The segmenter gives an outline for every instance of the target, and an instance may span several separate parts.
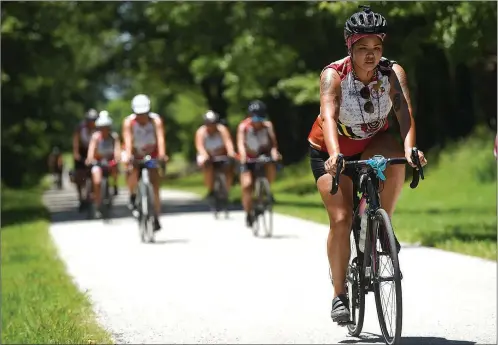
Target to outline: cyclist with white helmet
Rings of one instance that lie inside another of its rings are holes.
[[[255,163],[247,163],[247,158],[256,158],[261,155],[271,156],[272,159],[276,161],[281,159],[275,134],[272,123],[266,119],[267,113],[266,106],[261,100],[255,100],[250,102],[248,109],[248,116],[238,125],[237,132],[237,145],[240,158],[240,182],[242,189],[242,202],[246,215],[246,222],[247,226],[251,227],[255,216],[252,210],[252,199],[253,177]],[[265,170],[266,176],[270,184],[275,180],[276,174],[276,165],[272,162],[265,164]]]
[[[203,169],[205,186],[208,188],[207,198],[213,197],[214,174],[213,165],[209,163],[211,158],[222,156],[235,157],[234,145],[229,131],[227,127],[219,122],[219,115],[210,109],[203,116],[204,124],[197,129],[195,136],[195,144],[197,152],[197,165]],[[233,182],[233,174],[231,162],[227,162],[224,167],[228,192]]]
[[[82,211],[84,206],[82,198],[82,189],[84,185],[86,177],[87,169],[85,162],[87,155],[90,139],[95,129],[95,122],[99,116],[95,109],[89,109],[85,115],[85,119],[79,123],[73,133],[73,148],[74,170],[74,176],[78,194],[79,202],[79,210]]]
[[[99,117],[95,124],[97,129],[93,134],[90,141],[88,151],[88,156],[86,162],[87,165],[106,159],[108,161],[110,169],[110,174],[114,187],[114,195],[117,195],[117,186],[118,168],[117,163],[120,157],[120,144],[119,135],[111,129],[113,122],[108,112],[104,110],[99,113]],[[96,212],[96,218],[100,217],[101,194],[100,187],[102,176],[102,169],[95,164],[91,169],[94,196],[94,200]]]
[[[133,99],[131,103],[133,113],[125,118],[123,124],[123,136],[125,147],[125,153],[124,158],[128,161],[132,157],[140,159],[148,155],[160,161],[167,161],[164,125],[159,115],[150,111],[150,98],[143,94],[138,94]],[[160,230],[159,216],[161,207],[159,194],[160,178],[158,168],[150,169],[150,176],[154,191],[154,209],[155,213],[154,226],[154,231]],[[130,209],[135,210],[136,189],[138,184],[138,167],[129,166],[128,185],[130,193],[130,200],[129,205]]]

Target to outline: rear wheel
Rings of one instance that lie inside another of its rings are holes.
[[[392,224],[386,211],[382,209],[378,209],[375,214],[374,227],[372,233],[375,237],[375,246],[372,250],[373,274],[373,284],[377,313],[381,331],[384,337],[386,344],[391,345],[399,343],[401,337],[402,325],[402,295],[401,278],[398,254],[396,248],[396,244]],[[384,232],[385,243],[381,244],[379,233]],[[382,293],[387,290],[387,294]],[[387,285],[387,289],[383,290]]]

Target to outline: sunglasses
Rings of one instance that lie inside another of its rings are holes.
[[[369,86],[364,86],[360,91],[360,95],[363,99],[367,99],[368,100],[364,105],[364,110],[366,113],[373,114],[374,112],[374,106],[371,100],[371,96],[370,89],[367,87]]]

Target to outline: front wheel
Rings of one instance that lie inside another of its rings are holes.
[[[269,182],[266,178],[261,179],[261,189],[264,195],[262,198],[263,211],[262,218],[266,237],[271,237],[273,234],[273,203],[271,190]]]
[[[155,241],[153,226],[154,228],[153,206],[153,193],[152,186],[148,183],[144,183],[143,181],[139,181],[139,195],[137,196],[139,203],[138,207],[139,213],[138,221],[139,223],[140,235],[142,242],[150,243]]]
[[[357,247],[354,234],[354,230],[352,230],[350,237],[350,245],[351,249],[350,260],[346,275],[346,281],[347,295],[348,297],[352,323],[347,325],[348,330],[350,335],[355,336],[359,336],[362,330],[364,321],[365,307],[365,284],[360,283],[360,277],[363,273],[362,268],[361,259],[357,254]]]
[[[382,209],[378,209],[375,214],[375,219],[372,233],[374,240],[375,247],[372,248],[373,276],[373,284],[377,313],[381,331],[387,345],[399,344],[401,336],[402,326],[402,295],[401,278],[398,254],[396,248],[396,243],[392,224],[386,211]],[[382,294],[383,289],[388,285],[386,297]],[[385,238],[387,243],[381,244],[381,238]],[[384,236],[379,236],[380,232],[384,232]],[[389,326],[386,322],[389,322]]]
[[[104,221],[105,221],[109,220],[110,216],[111,204],[111,198],[110,194],[108,181],[107,177],[103,177],[101,183],[101,189],[102,203],[101,201],[102,209],[102,217]]]

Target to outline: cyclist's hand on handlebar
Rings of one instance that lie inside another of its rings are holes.
[[[247,161],[247,156],[244,154],[240,154],[239,157],[240,164],[245,164]]]
[[[280,153],[276,149],[272,149],[271,152],[271,156],[272,160],[277,161],[279,161],[282,157]]]
[[[411,166],[414,168],[417,168],[416,164],[413,161],[411,156],[412,154],[412,149],[408,149],[410,150],[405,150],[405,157],[410,165]],[[424,151],[418,150],[417,151],[420,164],[422,167],[426,165],[427,163],[427,161],[423,152]]]
[[[324,165],[326,172],[335,176],[337,171],[337,162],[339,154],[340,153],[332,153],[325,163]],[[344,169],[344,166],[343,164],[342,170],[341,173]]]
[[[159,155],[157,159],[158,161],[167,162],[169,160],[169,156],[165,154],[163,155]]]

